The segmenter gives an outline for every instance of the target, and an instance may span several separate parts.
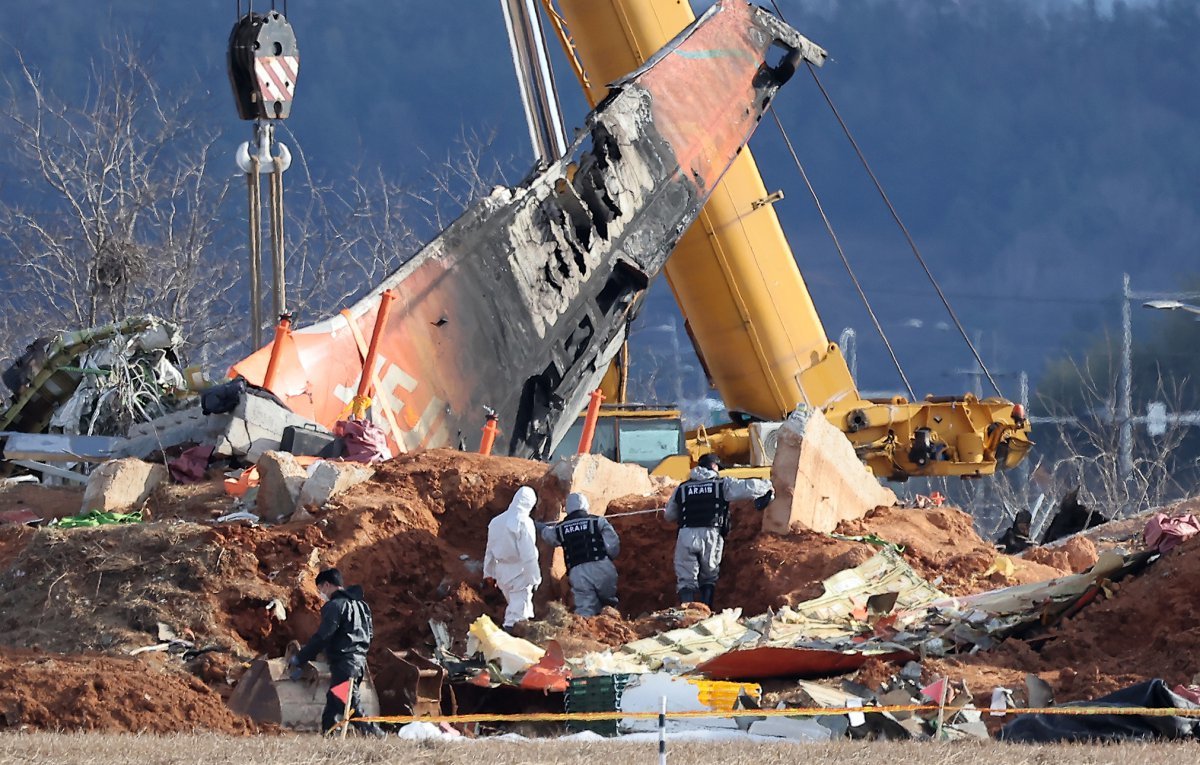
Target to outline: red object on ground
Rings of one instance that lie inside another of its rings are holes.
[[[213,445],[199,445],[190,448],[181,453],[179,457],[169,462],[168,467],[171,479],[176,482],[184,484],[197,483],[205,480],[209,461],[214,450]]]
[[[21,508],[16,510],[0,511],[0,524],[31,525],[36,525],[44,519],[28,508]]]
[[[1148,548],[1161,552],[1169,551],[1188,539],[1200,533],[1200,523],[1194,515],[1190,514],[1174,517],[1170,517],[1163,513],[1157,513],[1149,520],[1143,533],[1144,540]]]
[[[557,640],[551,640],[546,646],[546,653],[538,663],[526,671],[520,683],[520,688],[557,692],[565,692],[569,686],[571,673],[565,662],[564,652]]]
[[[779,677],[796,677],[809,678],[833,676],[857,669],[872,658],[888,661],[911,660],[915,655],[905,651],[899,651],[883,654],[871,654],[807,648],[763,647],[751,649],[732,651],[698,665],[695,669],[713,679],[752,680]]]

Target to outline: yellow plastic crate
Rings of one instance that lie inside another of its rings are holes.
[[[738,697],[742,692],[758,701],[761,701],[762,693],[761,686],[754,683],[744,683],[725,681],[717,681],[700,678],[689,678],[689,682],[698,686],[700,702],[713,709],[722,711],[734,709]]]

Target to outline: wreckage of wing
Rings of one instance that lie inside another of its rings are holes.
[[[778,88],[803,60],[822,64],[825,52],[765,11],[735,0],[718,3],[638,70],[622,80],[590,116],[566,158],[534,173],[516,188],[498,188],[473,206],[362,301],[338,315],[283,337],[271,390],[296,412],[328,426],[343,418],[363,371],[363,361],[384,290],[395,290],[398,298],[378,338],[372,418],[387,431],[394,451],[463,444],[479,430],[485,406],[494,409],[510,456],[546,456],[573,421],[625,338],[627,324],[680,236],[696,218],[710,191],[750,136]],[[272,349],[269,345],[232,368],[255,384],[263,383]]]

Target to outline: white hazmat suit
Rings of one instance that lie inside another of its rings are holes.
[[[538,500],[533,488],[522,486],[518,490],[507,510],[493,518],[489,524],[484,562],[484,576],[494,579],[507,600],[503,626],[507,628],[533,617],[532,593],[541,581],[535,526],[530,515]]]

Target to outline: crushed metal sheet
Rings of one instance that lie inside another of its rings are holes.
[[[12,405],[0,412],[0,429],[38,434],[49,427],[67,434],[122,435],[131,424],[146,421],[170,411],[177,405],[168,394],[188,387],[178,364],[178,353],[184,341],[178,326],[152,316],[139,316],[99,327],[40,338],[31,343],[22,356],[3,372],[3,381],[13,393]]]
[[[820,677],[837,675],[856,670],[872,657],[890,661],[898,661],[914,658],[913,652],[902,650],[874,650],[848,652],[838,649],[793,648],[772,646],[766,646],[729,652],[701,664],[695,669],[710,677],[721,679],[757,679],[777,677]]]
[[[1039,583],[1005,588],[962,598],[950,598],[920,577],[893,549],[885,548],[861,565],[827,578],[825,596],[749,619],[740,619],[737,611],[727,611],[687,629],[676,630],[634,642],[603,653],[590,654],[572,663],[576,675],[645,672],[661,669],[677,672],[697,671],[722,679],[756,679],[791,676],[826,676],[855,669],[873,656],[896,662],[927,655],[941,655],[959,650],[987,649],[1020,627],[1038,623],[1048,611],[1058,613],[1081,602],[1099,583],[1146,564],[1146,553],[1126,557],[1114,552],[1105,553],[1090,571]],[[873,613],[869,606],[895,597],[892,614]]]

